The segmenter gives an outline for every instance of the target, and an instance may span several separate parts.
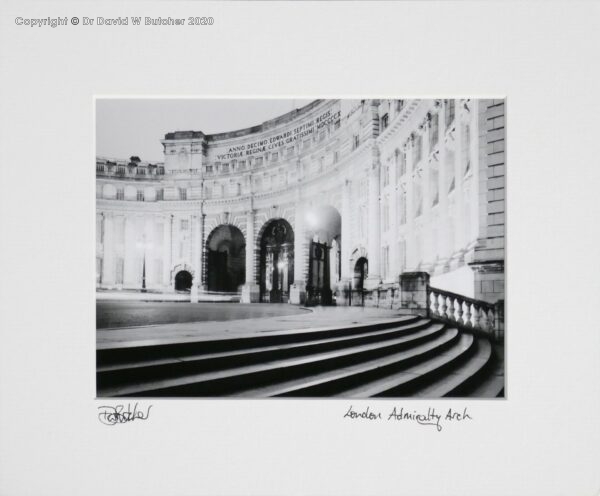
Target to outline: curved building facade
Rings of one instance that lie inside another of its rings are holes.
[[[405,100],[371,99],[363,100],[320,100],[251,128],[211,135],[198,131],[169,132],[163,137],[164,163],[147,163],[134,156],[126,160],[96,158],[97,231],[96,283],[98,288],[158,291],[241,292],[242,302],[288,302],[298,304],[360,304],[395,305],[399,291],[399,275],[406,272],[428,272],[433,286],[491,302],[504,298],[504,100],[424,99]]]

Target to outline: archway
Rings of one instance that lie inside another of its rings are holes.
[[[368,260],[364,257],[360,257],[356,262],[354,268],[353,288],[352,293],[352,305],[364,305],[364,283],[368,275]]]
[[[294,233],[290,224],[284,219],[276,219],[268,222],[263,231],[260,242],[260,283],[261,301],[270,302],[287,302],[289,298],[289,289],[294,280]]]
[[[186,270],[180,270],[175,276],[175,291],[190,291],[192,285],[192,281],[193,277],[192,277],[191,273]]]
[[[207,277],[206,282],[208,291],[225,292],[237,292],[240,286],[245,283],[245,242],[243,234],[236,226],[230,225],[220,225],[212,231],[207,240]]]
[[[334,303],[334,290],[341,278],[341,216],[337,209],[328,205],[310,207],[306,213],[306,230],[307,236],[310,240],[309,247],[309,269],[307,285],[307,305],[328,305]]]

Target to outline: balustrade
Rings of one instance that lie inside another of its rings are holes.
[[[464,329],[479,331],[497,338],[503,333],[503,301],[492,304],[428,286],[427,291],[427,313],[429,317],[450,323]]]

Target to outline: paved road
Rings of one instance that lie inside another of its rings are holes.
[[[199,303],[169,302],[117,301],[96,301],[96,320],[98,329],[163,324],[214,321],[222,321],[295,315],[307,312],[298,307],[287,304],[248,304],[226,303]]]

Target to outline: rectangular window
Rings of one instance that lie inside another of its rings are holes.
[[[263,164],[263,157],[261,156],[262,157],[257,157],[256,160],[256,166],[262,166]]]
[[[206,173],[210,173],[209,174],[213,172],[213,166],[211,165],[207,165],[206,168]]]
[[[144,192],[142,190],[138,190],[137,193],[137,201],[144,201]]]
[[[403,150],[396,149],[395,154],[395,158],[396,168],[397,178],[396,176],[397,182],[406,172],[406,154]]]
[[[181,219],[180,222],[180,230],[183,231],[187,231],[189,228],[189,220],[187,219]]]
[[[117,189],[116,198],[118,200],[124,200],[124,190],[123,188],[119,188]]]
[[[389,185],[389,172],[390,166],[389,168],[389,163],[386,162],[383,167],[383,186],[385,186]]]
[[[271,155],[271,160],[273,161],[277,161],[279,157],[278,156],[278,152],[273,152]]]
[[[421,135],[417,135],[414,140],[413,147],[413,167],[416,167],[420,161],[422,156],[422,137]]]
[[[293,156],[294,152],[294,148],[295,147],[291,146],[287,148],[287,156],[289,157]]]
[[[454,120],[455,116],[455,100],[446,100],[446,104],[445,123],[446,130],[450,127]]]
[[[430,124],[429,134],[430,152],[434,150],[438,143],[439,139],[439,117],[437,113],[432,116]]]
[[[402,225],[406,224],[406,193],[402,192],[398,197],[398,214],[399,224]]]
[[[163,201],[164,199],[164,189],[161,188],[157,190],[156,196],[156,200],[159,201]]]
[[[180,200],[187,200],[187,189],[185,188],[179,188],[179,196]]]
[[[385,130],[388,126],[389,122],[389,114],[387,113],[381,117],[381,131]]]
[[[245,170],[246,166],[246,161],[242,160],[241,160],[238,162],[239,170]]]
[[[222,165],[222,172],[225,173],[229,173],[229,165],[230,164],[226,163]]]
[[[468,124],[464,126],[462,139],[463,145],[463,168],[465,176],[469,172],[471,168],[470,158],[470,127]]]
[[[399,268],[401,273],[405,272],[406,268],[406,244],[405,240],[401,240],[399,243],[398,249],[400,266]]]
[[[386,232],[389,230],[389,202],[387,197],[385,198],[383,209],[383,231]]]
[[[387,279],[389,272],[389,246],[386,246],[382,248],[382,275],[383,279]]]
[[[360,138],[358,134],[357,134],[353,136],[353,150],[357,149],[360,145]]]
[[[339,150],[338,152],[337,150],[333,152],[333,162],[334,164],[338,162],[339,160]]]

